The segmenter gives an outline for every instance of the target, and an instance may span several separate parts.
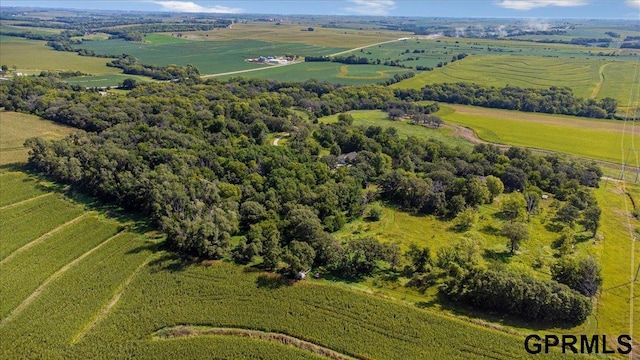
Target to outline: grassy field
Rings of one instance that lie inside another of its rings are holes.
[[[392,127],[396,128],[398,135],[402,138],[413,136],[425,139],[432,139],[444,142],[456,146],[470,148],[471,146],[469,142],[451,136],[452,130],[449,128],[434,129],[423,126],[413,124],[407,121],[395,121],[389,120],[386,112],[375,110],[360,110],[347,112],[354,117],[354,126],[379,126],[385,128]],[[337,122],[338,115],[333,115],[320,118],[319,121],[323,123],[330,123]]]
[[[18,162],[25,162],[28,157],[28,150],[23,147],[24,139],[37,136],[48,140],[59,139],[74,131],[79,131],[79,130],[59,124],[31,115],[13,112],[0,111],[0,127],[2,131],[0,134],[0,165]]]
[[[439,114],[444,121],[473,129],[482,140],[502,144],[521,146],[564,153],[580,157],[606,161],[621,164],[625,162],[627,148],[633,144],[640,144],[640,135],[633,125],[625,126],[625,122],[610,120],[597,120],[564,116],[525,113],[513,111],[481,108],[468,106],[447,105],[443,106]],[[620,149],[625,148],[625,153]]]
[[[311,62],[307,63],[301,63],[285,66],[269,68],[259,71],[221,76],[216,78],[223,80],[238,76],[296,82],[312,79],[334,83],[350,85],[369,84],[384,81],[396,74],[400,74],[408,72],[408,70],[399,68],[377,65],[346,65],[337,63],[325,62]]]
[[[309,26],[285,23],[278,25],[274,23],[254,22],[233,24],[232,28],[220,29],[203,32],[190,32],[185,34],[185,37],[202,40],[219,40],[226,41],[242,39],[284,43],[296,43],[335,48],[354,48],[380,42],[406,37],[410,33],[395,31],[337,29],[314,27],[314,31],[307,31]]]
[[[602,210],[601,229],[603,239],[596,252],[600,259],[603,269],[603,287],[598,302],[597,315],[598,319],[597,330],[608,334],[623,333],[633,333],[636,340],[640,333],[640,295],[640,281],[635,278],[633,301],[629,301],[632,281],[640,264],[640,247],[637,243],[633,246],[633,239],[637,238],[637,230],[640,226],[638,220],[628,215],[634,206],[625,192],[634,198],[637,206],[640,195],[640,186],[636,184],[607,181],[595,193]]]
[[[106,74],[115,74],[120,73],[120,69],[105,66],[111,59],[78,56],[77,54],[69,52],[62,52],[56,51],[46,46],[44,41],[28,40],[16,37],[0,36],[0,43],[2,50],[0,53],[0,63],[9,66],[10,70],[15,65],[16,71],[25,74],[39,74],[42,70],[55,71],[80,71],[84,73],[97,75]]]

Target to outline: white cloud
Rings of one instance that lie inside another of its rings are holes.
[[[627,0],[626,3],[628,6],[633,7],[640,8],[640,0]]]
[[[366,15],[379,16],[388,15],[391,10],[395,9],[395,0],[347,0],[354,5],[350,6],[343,9],[349,12],[360,15]]]
[[[581,6],[585,5],[589,2],[585,0],[503,0],[498,2],[498,5],[505,8],[519,10],[528,10],[541,7],[553,6],[564,7],[570,7]]]
[[[239,8],[232,8],[221,6],[216,5],[207,7],[199,5],[193,2],[187,1],[152,1],[152,2],[161,6],[164,10],[176,12],[182,12],[205,13],[239,13],[243,10]]]

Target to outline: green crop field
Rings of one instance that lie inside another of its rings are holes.
[[[472,57],[493,56],[527,56],[542,57],[548,60],[553,59],[557,62],[561,59],[576,58],[586,60],[597,61],[597,57],[590,56],[591,49],[585,47],[556,44],[539,44],[527,42],[486,40],[480,39],[447,38],[429,39],[417,37],[413,37],[404,40],[382,44],[350,53],[360,57],[366,57],[371,61],[399,61],[403,65],[411,67],[424,66],[436,68],[438,63],[450,62],[453,56],[463,53]],[[618,58],[633,62],[634,57],[625,55]],[[614,50],[598,49],[608,53]]]
[[[0,191],[0,207],[4,208],[13,204],[39,196],[47,194],[47,191],[36,184],[34,180],[27,177],[20,173],[2,173],[0,176],[0,187],[3,191]]]
[[[12,237],[3,241],[0,251],[0,260],[4,260],[7,256],[26,244],[47,234],[55,231],[61,229],[66,222],[74,220],[82,214],[82,209],[60,200],[62,196],[55,193],[49,193],[45,196],[40,196],[16,206],[4,209],[0,213],[0,222],[7,228],[12,230]],[[38,222],[27,222],[23,219],[30,217],[38,219]]]
[[[228,79],[239,76],[254,78],[269,79],[291,82],[299,82],[314,79],[321,81],[327,81],[334,83],[350,85],[367,84],[375,83],[384,81],[392,77],[396,74],[402,74],[409,71],[404,69],[378,65],[347,65],[329,62],[306,62],[283,66],[268,68],[263,70],[244,73],[234,74],[217,77],[222,80]]]
[[[120,69],[105,66],[111,59],[78,56],[77,54],[70,52],[64,52],[56,51],[46,46],[44,41],[26,40],[21,38],[5,36],[0,36],[0,42],[2,49],[0,53],[0,64],[6,65],[11,69],[15,64],[16,72],[21,72],[25,74],[39,74],[42,70],[53,71],[79,71],[90,74],[116,74],[120,72]]]
[[[347,112],[354,118],[354,125],[359,126],[379,126],[385,128],[392,127],[396,128],[398,135],[403,138],[413,136],[424,139],[432,139],[447,143],[456,146],[471,148],[470,143],[458,138],[452,137],[452,129],[444,127],[440,129],[434,129],[419,125],[415,125],[407,121],[393,121],[389,119],[387,113],[379,110],[360,110]],[[338,115],[333,115],[320,118],[319,121],[323,123],[330,123],[337,122]]]
[[[219,40],[226,41],[242,39],[284,43],[298,43],[318,46],[340,48],[353,48],[396,39],[409,36],[406,32],[382,30],[369,30],[337,29],[314,27],[314,31],[306,31],[310,26],[282,23],[276,26],[275,23],[250,22],[233,24],[232,28],[219,29],[203,32],[192,32],[184,33],[184,37],[202,40]]]
[[[625,163],[626,149],[634,144],[640,144],[640,135],[632,124],[625,125],[623,121],[607,120],[577,119],[573,117],[524,113],[513,111],[448,105],[443,108],[439,114],[445,122],[464,126],[473,129],[482,140],[495,143],[527,147],[564,153],[580,157],[606,161],[621,164]]]
[[[225,41],[193,41],[165,42],[145,44],[120,40],[107,40],[83,42],[82,47],[94,51],[99,54],[120,54],[125,53],[138,58],[141,63],[147,64],[166,65],[173,64],[185,66],[189,64],[196,65],[202,74],[210,74],[251,69],[267,66],[243,61],[247,59],[262,56],[283,56],[287,54],[295,54],[299,56],[312,55],[326,55],[345,49],[301,44],[270,43],[265,41],[249,40]]]
[[[0,133],[0,165],[18,162],[25,162],[28,157],[28,151],[23,145],[25,138],[38,136],[48,140],[59,139],[74,131],[79,131],[77,129],[59,124],[31,115],[12,112],[0,111],[0,127],[2,130]]]
[[[465,59],[435,70],[431,72],[424,72],[414,77],[393,85],[398,88],[420,88],[427,84],[436,83],[472,82],[488,86],[502,87],[508,85],[526,88],[547,88],[553,86],[566,86],[571,88],[577,97],[600,99],[607,96],[615,98],[620,106],[627,106],[632,88],[633,74],[640,65],[632,62],[620,62],[598,59],[547,58],[543,57],[517,56],[493,56],[471,56]],[[634,99],[634,103],[638,107],[638,98]]]

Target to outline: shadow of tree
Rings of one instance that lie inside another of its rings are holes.
[[[292,286],[296,281],[292,279],[286,277],[279,274],[261,274],[256,279],[256,284],[258,288],[275,289],[280,288],[284,286]]]

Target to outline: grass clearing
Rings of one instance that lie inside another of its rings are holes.
[[[0,165],[16,163],[22,163],[28,161],[28,150],[23,145],[26,139],[32,137],[40,137],[46,140],[57,140],[73,132],[78,132],[82,130],[59,124],[52,121],[42,119],[33,115],[4,111],[0,111]]]
[[[99,88],[117,86],[125,80],[130,78],[135,80],[139,83],[154,81],[148,77],[138,75],[120,74],[103,74],[105,75],[88,76],[84,76],[72,77],[64,79],[64,81],[72,85],[76,85],[86,87],[101,87]]]
[[[474,129],[482,140],[502,144],[521,146],[564,153],[579,157],[606,161],[620,164],[624,163],[621,146],[629,146],[632,142],[640,144],[640,134],[632,134],[629,128],[625,130],[623,122],[611,120],[596,120],[554,115],[532,114],[513,111],[494,109],[481,109],[474,107],[447,105],[442,107],[440,115],[444,121]]]
[[[419,125],[415,125],[407,121],[393,121],[388,119],[387,113],[379,110],[358,110],[346,112],[354,117],[354,125],[359,126],[379,126],[385,128],[393,127],[397,129],[397,134],[402,138],[406,138],[410,136],[414,136],[423,139],[433,139],[455,146],[459,146],[465,148],[471,148],[470,143],[458,138],[451,137],[452,130],[448,128],[434,129]],[[332,123],[337,122],[338,114],[320,118],[319,121],[323,123]]]

